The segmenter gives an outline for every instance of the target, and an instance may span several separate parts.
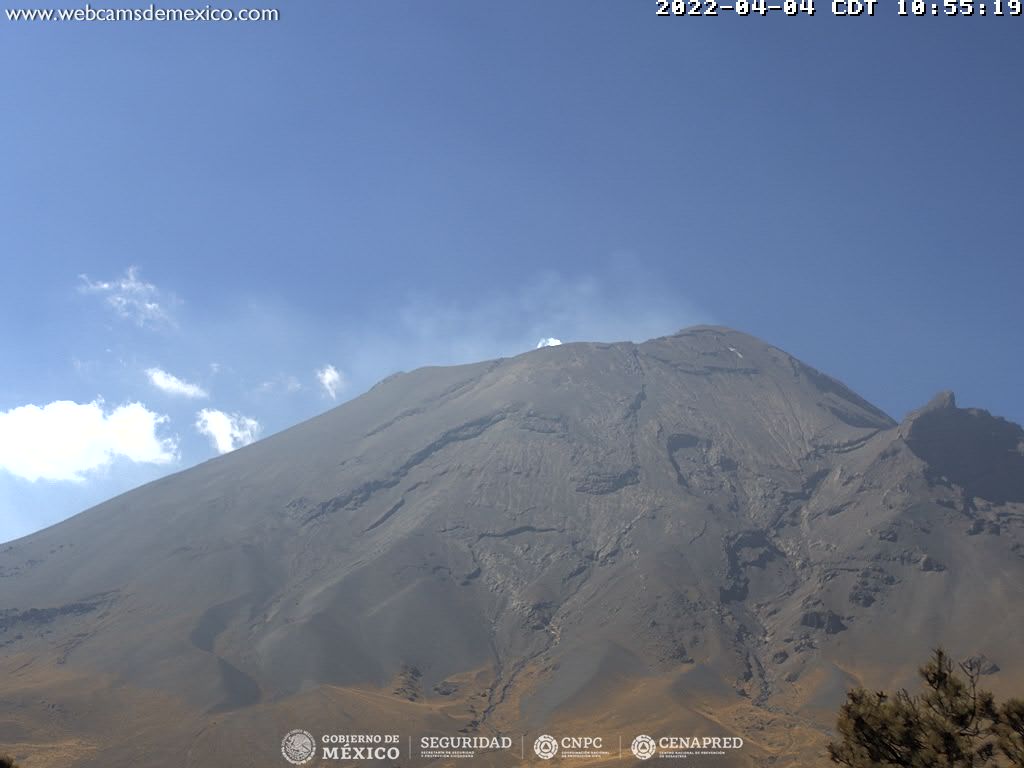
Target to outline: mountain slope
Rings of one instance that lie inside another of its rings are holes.
[[[907,682],[931,645],[943,641],[954,653],[992,658],[1006,686],[1024,682],[1014,638],[1024,626],[1024,432],[943,395],[899,425],[839,383],[752,337],[722,328],[699,327],[641,344],[570,344],[497,361],[395,375],[350,403],[259,443],[111,500],[55,527],[0,548],[0,740],[25,752],[25,765],[130,765],[142,756],[186,754],[190,765],[275,764],[281,734],[298,724],[317,733],[401,728],[403,733],[538,733],[545,729],[601,727],[610,735],[682,727],[746,738],[738,763],[810,764],[848,684]]]

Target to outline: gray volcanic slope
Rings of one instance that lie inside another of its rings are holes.
[[[622,734],[684,722],[690,729],[743,735],[749,743],[738,763],[813,764],[846,686],[908,684],[931,646],[941,642],[959,656],[984,655],[995,688],[1024,683],[1024,431],[979,410],[962,410],[945,394],[898,424],[838,382],[753,337],[722,328],[700,327],[641,344],[567,344],[497,361],[397,374],[353,401],[273,437],[108,501],[50,529],[0,547],[0,741],[33,766],[276,765],[281,732],[302,722],[327,732],[428,726],[472,733],[519,733],[589,722]]]

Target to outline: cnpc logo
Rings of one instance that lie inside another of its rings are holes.
[[[545,734],[537,738],[534,744],[534,753],[542,759],[547,760],[554,758],[561,750],[576,753],[603,749],[603,737],[585,737],[567,736],[557,739],[550,735]]]
[[[545,734],[537,738],[533,746],[535,754],[542,759],[547,760],[551,759],[557,755],[559,746],[557,740],[552,736]]]

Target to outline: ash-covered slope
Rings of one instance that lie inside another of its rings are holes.
[[[931,645],[942,642],[959,655],[984,655],[1005,682],[1024,682],[1017,638],[1024,627],[1024,433],[1014,425],[941,397],[900,425],[829,377],[754,338],[722,328],[699,327],[641,344],[570,344],[493,362],[395,375],[348,404],[247,448],[126,494],[43,532],[0,548],[0,745],[53,742],[54,763],[43,756],[25,765],[129,765],[141,755],[187,753],[193,764],[245,765],[272,760],[281,733],[303,717],[329,732],[384,723],[467,732],[520,732],[585,721],[625,732],[671,722],[742,735],[750,744],[740,759],[751,764],[774,755],[807,764],[847,684],[908,682]],[[163,726],[141,717],[140,709],[165,713]]]

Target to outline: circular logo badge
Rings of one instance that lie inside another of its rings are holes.
[[[287,733],[282,741],[281,750],[284,759],[294,765],[301,765],[307,763],[316,755],[316,742],[312,734],[302,729],[296,729]]]
[[[653,738],[647,735],[639,735],[632,741],[631,750],[635,757],[641,760],[647,760],[654,756],[656,752],[656,744]]]
[[[542,759],[547,760],[552,759],[558,753],[558,743],[556,739],[549,735],[542,735],[536,739],[533,747],[536,755]]]

